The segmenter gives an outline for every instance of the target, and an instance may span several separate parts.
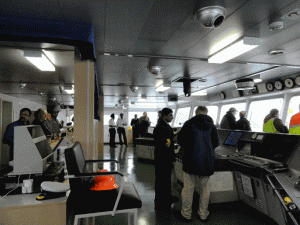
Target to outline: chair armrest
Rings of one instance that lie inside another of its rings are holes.
[[[84,162],[88,163],[92,163],[107,162],[113,162],[120,163],[116,160],[112,159],[105,159],[101,160],[87,160]]]
[[[89,173],[82,173],[75,175],[69,175],[65,176],[65,179],[74,178],[90,177],[97,176],[112,175],[118,175],[122,177],[125,176],[122,173],[114,171],[110,172],[105,172]]]

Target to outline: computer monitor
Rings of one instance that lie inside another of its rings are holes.
[[[241,137],[243,133],[244,132],[238,131],[231,131],[228,135],[226,139],[223,144],[229,146],[236,147],[238,143],[238,142]]]

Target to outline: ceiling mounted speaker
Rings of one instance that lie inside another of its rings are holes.
[[[161,73],[161,69],[163,69],[159,66],[149,66],[148,69],[150,72],[152,74],[156,76],[160,74]]]
[[[239,90],[246,90],[253,89],[254,87],[254,80],[251,78],[245,78],[243,79],[237,80],[235,81],[235,85],[238,91]]]
[[[132,92],[137,93],[137,92],[139,88],[138,86],[132,86],[130,87]]]
[[[208,28],[218,28],[223,22],[225,18],[226,14],[226,10],[224,7],[220,6],[210,6],[202,8],[201,8],[195,12],[194,19],[199,21],[203,27]]]

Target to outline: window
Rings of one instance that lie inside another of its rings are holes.
[[[151,123],[150,126],[156,126],[157,121],[158,117],[158,112],[147,112],[147,116],[148,116]],[[134,116],[136,113],[139,119],[140,117],[144,115],[142,114],[145,113],[141,111],[137,112],[131,111],[133,112],[129,112],[128,115],[129,116],[128,119],[128,126],[130,126],[131,121],[134,117]]]
[[[208,110],[208,115],[213,119],[214,123],[215,125],[216,123],[218,112],[218,106],[206,106]],[[194,116],[196,115],[196,111],[197,107],[194,108],[193,116]]]
[[[269,114],[270,110],[276,108],[280,111],[280,115],[282,109],[283,99],[281,98],[275,98],[277,99],[263,100],[255,101],[250,104],[249,112],[247,117],[250,122],[250,124],[252,131],[256,131],[261,132],[263,131],[263,121],[266,115]]]
[[[173,126],[176,127],[182,127],[185,122],[189,119],[189,115],[190,113],[191,107],[187,107],[183,108],[179,108],[176,115],[175,121]]]
[[[296,96],[291,98],[289,104],[289,108],[287,114],[285,125],[289,128],[289,126],[290,120],[292,116],[299,112],[299,106],[300,100],[300,96]]]
[[[237,104],[233,104],[223,105],[221,109],[220,119],[219,124],[221,123],[222,119],[228,110],[232,107],[233,107],[237,109],[236,120],[239,120],[239,112],[241,111],[245,111],[246,105],[246,103],[235,103]]]

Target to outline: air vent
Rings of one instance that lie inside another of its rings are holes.
[[[299,8],[295,8],[295,9],[289,12],[281,17],[282,19],[291,20],[300,20],[300,10]]]
[[[237,90],[246,90],[253,89],[254,87],[254,82],[252,78],[243,78],[245,79],[236,80],[235,83]]]
[[[283,50],[273,50],[269,52],[270,57],[271,56],[275,56],[284,54],[286,52]]]

